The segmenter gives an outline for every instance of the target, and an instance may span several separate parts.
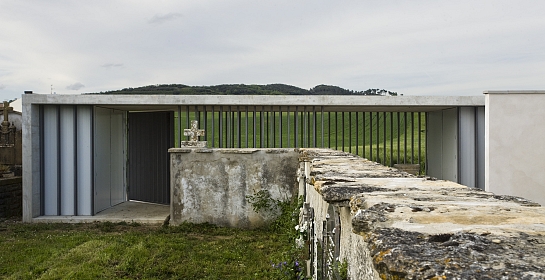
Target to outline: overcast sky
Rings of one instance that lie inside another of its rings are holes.
[[[52,91],[58,94],[75,94],[167,83],[195,85],[284,83],[308,89],[320,84],[334,85],[353,90],[381,88],[407,95],[480,95],[486,90],[545,89],[545,1],[496,0],[492,1],[435,0],[429,1],[323,1],[319,0],[305,1],[205,0],[187,1],[123,1],[1,0],[0,5],[0,97],[4,100],[18,97],[26,90],[47,94]]]

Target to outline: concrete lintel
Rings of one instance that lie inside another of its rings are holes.
[[[485,91],[482,93],[487,94],[545,94],[545,90],[511,90],[499,91],[495,91],[491,90],[493,91]]]
[[[23,95],[23,103],[40,104],[82,104],[111,107],[128,110],[163,110],[167,109],[176,110],[178,105],[183,105],[252,106],[305,106],[309,109],[316,105],[325,109],[336,107],[348,107],[357,108],[362,106],[369,107],[380,107],[388,111],[405,110],[409,107],[413,110],[417,111],[421,109],[431,110],[435,107],[483,106],[485,101],[483,96],[355,96],[351,95],[339,96],[319,95],[315,96],[309,95],[272,95],[268,96],[256,95],[239,95],[233,96],[219,95],[108,95],[104,94],[82,95],[69,95],[34,94],[30,95]]]

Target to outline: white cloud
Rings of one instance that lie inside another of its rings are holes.
[[[169,13],[167,14],[157,14],[153,16],[149,21],[148,19],[148,23],[153,24],[161,24],[165,22],[174,20],[183,16],[179,13]]]
[[[0,76],[5,87],[0,94],[0,98],[16,97],[26,90],[48,94],[54,84],[58,93],[72,93],[73,81],[84,81],[87,93],[162,83],[180,83],[194,85],[208,85],[228,83],[262,84],[271,83],[284,83],[306,88],[321,84],[332,84],[351,89],[383,88],[407,95],[479,95],[490,89],[542,89],[545,72],[545,18],[541,15],[545,2],[500,0],[492,1],[429,1],[421,0],[406,2],[354,1],[342,0],[335,2],[319,0],[288,1],[208,0],[173,2],[110,0],[81,2],[39,2],[11,1],[0,8]],[[59,85],[71,85],[65,89]]]
[[[85,87],[82,83],[78,82],[75,83],[70,85],[66,87],[66,89],[71,90],[78,90],[84,87]]]
[[[102,65],[101,66],[101,67],[110,69],[111,68],[123,67],[122,66],[124,65],[121,63],[107,63]]]
[[[2,90],[6,88],[7,87],[3,84],[0,84],[0,90]]]

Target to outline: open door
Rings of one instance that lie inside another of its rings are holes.
[[[174,112],[132,112],[128,114],[129,132],[129,146],[128,195],[128,199],[160,204],[170,204],[170,163],[168,149],[173,147],[174,141]]]
[[[126,201],[126,197],[125,188],[126,184],[125,161],[126,156],[125,141],[126,137],[125,112],[106,108],[95,107],[94,136],[94,200],[94,214],[118,204]]]

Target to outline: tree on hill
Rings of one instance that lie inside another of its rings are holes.
[[[309,90],[303,89],[295,86],[283,84],[253,85],[235,84],[228,84],[209,86],[192,86],[181,84],[163,84],[159,85],[151,85],[134,88],[125,88],[118,90],[97,93],[100,94],[146,94],[151,95],[155,94],[160,95],[357,95],[384,96],[388,95],[397,97],[397,93],[381,89],[369,89],[365,91],[358,91],[348,90],[337,86],[329,85],[319,85],[314,87]],[[90,94],[98,94],[96,93],[87,93]]]

